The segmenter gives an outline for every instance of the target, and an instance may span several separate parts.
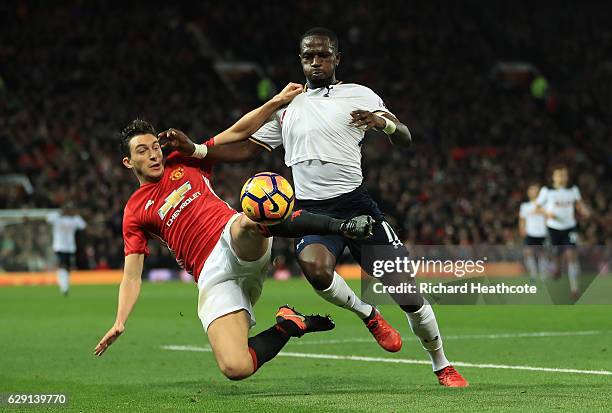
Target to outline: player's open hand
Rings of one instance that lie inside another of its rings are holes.
[[[289,82],[283,89],[279,94],[274,97],[282,105],[290,103],[296,96],[303,92],[303,86],[300,84]]]
[[[111,329],[110,329],[100,341],[95,348],[94,353],[97,356],[101,356],[112,343],[117,340],[117,339],[123,332],[125,328],[122,323],[115,323]]]
[[[162,148],[168,148],[179,152],[184,155],[189,156],[193,154],[195,150],[195,145],[187,135],[183,132],[177,129],[171,128],[158,134],[158,138],[160,142]]]
[[[369,130],[373,128],[381,129],[385,128],[386,124],[385,120],[381,117],[369,111],[363,110],[356,110],[351,113],[352,120],[350,122],[351,125],[361,129],[365,131]]]

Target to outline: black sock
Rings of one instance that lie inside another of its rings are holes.
[[[289,238],[298,238],[307,235],[321,235],[340,234],[340,227],[344,221],[330,217],[325,215],[315,214],[302,210],[297,210],[289,217],[281,223],[269,226],[259,225],[260,232],[267,236],[277,236]]]
[[[248,339],[249,351],[253,360],[255,371],[262,365],[276,356],[280,350],[284,347],[290,338],[299,332],[298,328],[292,321],[284,320],[270,328]]]

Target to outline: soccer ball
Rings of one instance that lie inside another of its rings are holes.
[[[276,173],[268,172],[260,172],[247,180],[242,189],[240,199],[242,208],[247,217],[256,222],[267,225],[272,225],[280,223],[291,214],[294,204],[294,193],[291,184],[284,178]]]

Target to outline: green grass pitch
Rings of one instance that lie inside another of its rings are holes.
[[[211,353],[161,349],[166,345],[206,347],[207,340],[196,314],[197,287],[193,285],[176,283],[158,284],[145,283],[137,306],[122,337],[99,359],[92,355],[94,346],[114,321],[117,286],[75,286],[68,298],[61,297],[55,287],[0,288],[0,392],[66,393],[70,399],[67,407],[15,408],[0,405],[0,411],[150,412],[169,411],[218,412],[343,412],[564,411],[612,411],[612,375],[605,375],[471,367],[457,367],[472,384],[468,389],[452,389],[439,387],[429,365],[390,363],[374,360],[345,360],[280,356],[268,363],[251,378],[240,382],[229,381],[219,373]],[[463,363],[612,371],[612,306],[545,306],[439,306],[435,307],[448,358]],[[254,332],[272,325],[275,308],[287,302],[303,312],[331,313],[336,322],[336,330],[292,340],[284,350],[296,353],[418,360],[428,360],[399,309],[389,305],[380,308],[387,319],[407,337],[402,350],[396,354],[386,353],[373,341],[360,321],[352,314],[329,305],[313,293],[305,281],[296,279],[288,282],[267,281],[262,298],[255,308],[258,322]],[[567,335],[537,335],[542,332],[563,332]]]

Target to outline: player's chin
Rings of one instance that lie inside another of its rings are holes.
[[[332,76],[330,74],[323,71],[314,71],[316,72],[311,72],[309,78],[312,81],[323,81],[328,79]]]
[[[152,181],[158,181],[162,178],[164,171],[163,167],[161,165],[160,167],[154,168],[149,168],[146,172],[147,180]]]

